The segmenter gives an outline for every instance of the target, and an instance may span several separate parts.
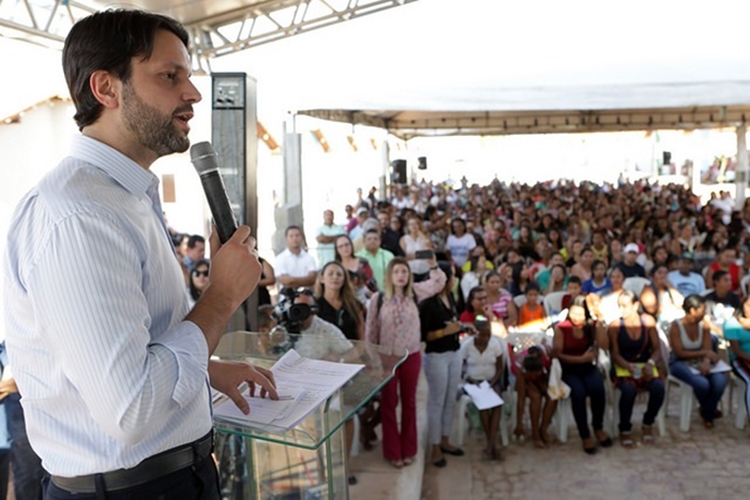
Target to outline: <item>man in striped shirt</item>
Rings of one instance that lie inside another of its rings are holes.
[[[133,9],[98,12],[76,23],[68,35],[63,51],[63,65],[81,135],[75,137],[69,155],[20,201],[11,222],[4,267],[5,317],[10,360],[22,399],[29,439],[52,478],[44,485],[46,498],[116,498],[219,499],[217,472],[210,454],[212,446],[209,381],[213,387],[229,395],[246,413],[249,408],[237,389],[244,380],[277,398],[270,372],[246,364],[209,362],[232,314],[254,289],[262,272],[248,226],[241,226],[223,246],[212,234],[211,283],[193,309],[189,312],[183,277],[163,218],[158,192],[158,178],[148,170],[156,158],[189,148],[188,123],[201,96],[192,83],[187,31],[175,20]]]

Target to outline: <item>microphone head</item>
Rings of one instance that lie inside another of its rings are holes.
[[[218,169],[218,164],[217,155],[211,143],[206,141],[195,144],[191,146],[190,151],[191,161],[198,173],[201,174]]]

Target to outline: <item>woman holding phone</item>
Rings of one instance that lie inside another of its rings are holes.
[[[464,455],[464,451],[448,443],[453,421],[453,414],[457,390],[461,375],[462,362],[459,353],[460,344],[459,335],[462,330],[462,325],[459,321],[455,303],[451,293],[454,277],[451,265],[447,262],[440,262],[440,268],[448,279],[439,294],[421,302],[419,307],[422,339],[426,343],[425,354],[425,373],[427,377],[429,389],[428,416],[429,424],[429,437],[432,448],[432,463],[437,467],[444,467],[447,463],[443,454],[458,456]]]
[[[412,216],[406,221],[406,233],[400,239],[399,244],[410,267],[413,273],[418,274],[423,274],[429,271],[429,265],[426,260],[430,260],[430,255],[424,251],[433,249],[432,243],[422,230],[422,223],[419,218]],[[432,256],[434,259],[434,252]]]

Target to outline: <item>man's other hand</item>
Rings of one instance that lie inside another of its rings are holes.
[[[210,383],[213,388],[227,395],[243,413],[248,414],[251,410],[247,400],[243,397],[238,388],[244,381],[248,383],[250,395],[254,397],[257,392],[260,397],[269,397],[277,401],[278,396],[273,375],[269,370],[245,362],[233,361],[223,361],[211,360],[209,364],[209,370]]]

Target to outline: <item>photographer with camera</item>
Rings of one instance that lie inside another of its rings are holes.
[[[308,289],[304,289],[297,293],[286,313],[287,318],[292,320],[291,328],[289,322],[282,318],[278,322],[291,333],[297,333],[295,326],[298,326],[300,335],[294,348],[300,355],[312,359],[317,359],[335,361],[341,360],[344,354],[352,350],[354,346],[344,335],[338,327],[322,319],[317,316],[317,304],[312,292]]]

